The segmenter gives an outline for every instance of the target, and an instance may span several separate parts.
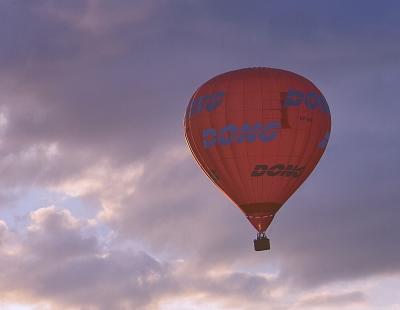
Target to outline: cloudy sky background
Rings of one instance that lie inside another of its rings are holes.
[[[400,309],[399,185],[400,147],[399,141],[400,5],[397,1],[281,1],[151,0],[125,1],[87,0],[29,1],[3,0],[0,4],[0,309],[30,309],[144,309],[177,310],[195,309]],[[315,172],[279,212],[269,230],[272,251],[257,253],[252,248],[253,229],[240,212],[211,183],[198,169],[184,143],[182,121],[185,108],[191,95],[198,86],[216,74],[239,68],[253,66],[279,67],[299,73],[312,80],[323,92],[331,108],[333,129],[327,150]]]

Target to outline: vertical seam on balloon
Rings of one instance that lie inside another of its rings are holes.
[[[308,160],[306,165],[308,166],[310,162],[316,161],[315,160],[315,158],[318,153],[318,148],[317,148],[315,149],[314,149]],[[309,171],[307,175],[308,176],[312,173],[316,165],[319,163],[317,162],[316,162],[313,168],[313,169],[309,169]],[[313,120],[314,118],[314,114],[317,113],[323,113],[320,111],[317,110],[319,109],[315,109],[314,111],[313,109]],[[316,145],[318,145],[318,141],[320,141],[321,137],[317,138],[316,139]],[[323,150],[323,151],[319,157],[319,159],[321,158],[325,150]],[[330,122],[329,120],[328,128],[330,131]],[[324,134],[324,130],[322,133]],[[314,87],[316,88],[315,85]],[[329,116],[330,118],[330,115]]]
[[[192,127],[191,122],[188,122],[188,125],[192,139],[194,148],[196,149],[196,152],[193,152],[193,149],[191,144],[187,143],[188,144],[191,151],[192,155],[195,159],[196,162],[209,179],[220,189],[225,193],[224,189],[215,181],[207,170],[207,169],[211,171],[210,167],[206,160],[205,160],[201,154],[199,145],[197,144],[195,139],[194,139]],[[200,89],[201,87],[198,88],[198,89],[192,97],[193,99],[197,93]],[[185,130],[185,132],[185,137],[188,143],[187,134]],[[190,113],[191,111],[192,105],[190,105]]]
[[[270,188],[270,186],[267,186],[269,182],[266,182],[263,177],[262,187],[263,193],[263,200],[268,200],[269,196]],[[263,160],[265,160],[267,152],[266,151],[266,145],[263,145],[262,149],[263,151]],[[268,72],[269,80],[270,81],[272,81],[270,72]],[[263,107],[261,111],[261,112],[263,116],[264,111]],[[268,111],[268,107],[265,112],[268,114]],[[262,121],[264,121],[263,117],[262,116]],[[265,195],[264,192],[264,187],[265,189]],[[268,106],[269,106],[269,102],[268,105]],[[267,118],[268,120],[268,115]],[[270,102],[270,99],[269,100]]]
[[[234,149],[232,146],[232,144],[230,144],[229,147],[230,151],[233,156],[232,158],[233,162],[238,178],[238,180],[241,186],[241,192],[240,198],[246,197],[246,194],[247,190],[245,187],[241,177],[240,171],[238,167],[235,154]],[[225,111],[224,115],[225,119],[225,122],[228,122],[228,116],[226,108]],[[231,86],[231,78],[230,77],[228,85],[228,90],[230,90]],[[243,84],[242,94],[244,94],[244,86]],[[243,201],[240,202],[243,203]]]
[[[293,178],[294,179],[289,180],[284,189],[282,192],[284,196],[282,197],[286,197],[286,202],[291,195],[294,191],[293,188],[298,187],[305,181],[303,179],[303,181],[299,183],[297,179]],[[299,153],[303,154],[308,147],[309,139],[303,146],[302,151]],[[296,136],[294,145],[295,146],[298,139],[298,133],[299,131],[297,127],[296,129]],[[293,151],[294,147],[291,150],[289,158],[292,159]],[[313,123],[312,123],[308,132],[311,133]],[[300,107],[297,108],[298,112],[297,116],[299,117],[299,111]],[[303,158],[303,156],[299,156],[300,160],[301,162]],[[296,79],[298,79],[296,75],[295,74]]]
[[[243,86],[242,109],[242,124],[246,121],[245,117],[246,101],[246,97],[245,93],[246,89],[245,80],[243,80]],[[255,193],[255,189],[253,188],[251,183],[251,179],[250,179],[248,191],[248,197],[250,198],[249,202],[254,201],[256,201]],[[245,161],[247,165],[247,166],[246,170],[250,170],[248,168],[250,167],[249,162],[249,155],[248,150],[249,152],[249,146],[248,142],[245,141],[246,158]],[[246,73],[249,74],[249,72]]]
[[[202,169],[204,171],[203,165],[202,167],[199,162],[198,157],[206,164],[200,153],[200,152],[195,153],[192,146],[189,142],[188,135],[188,133],[186,129],[186,125],[189,129],[190,135],[192,139],[194,146],[197,150],[197,145],[195,140],[193,137],[193,132],[191,123],[189,117],[191,115],[192,109],[192,104],[191,104],[193,99],[199,91],[200,87],[199,87],[192,96],[189,102],[188,106],[187,113],[185,116],[184,122],[185,136],[186,142],[192,154],[196,161]],[[186,115],[188,118],[188,120],[186,120]]]
[[[303,177],[303,181],[299,184],[297,184],[297,188],[296,187],[292,187],[292,193],[301,185],[313,171],[316,166],[321,158],[325,151],[325,149],[324,149],[319,157],[317,162],[315,164],[311,170],[308,166],[311,162],[315,161],[316,156],[318,153],[318,149],[314,149],[309,158],[305,164],[304,166],[307,167],[306,172],[308,169],[308,173],[306,173],[301,177]],[[310,81],[309,81],[316,91],[322,95],[320,91],[317,86],[316,86]],[[329,117],[328,130],[331,130],[331,117],[329,112]],[[314,114],[318,112],[318,113],[322,113],[317,111],[319,110],[317,109],[316,109],[312,111],[312,118],[314,121]],[[304,158],[304,151],[301,157],[301,162]],[[305,149],[307,149],[310,142],[309,140]],[[310,128],[310,133],[312,130],[312,128]],[[324,129],[323,133],[327,130],[325,129]],[[317,139],[317,141],[319,140],[321,139]],[[314,123],[313,121],[312,126]]]
[[[273,178],[270,182],[267,193],[266,197],[270,197],[271,195],[271,192],[273,192],[274,182],[275,184],[275,178]],[[278,143],[278,147],[276,148],[278,151],[280,150],[282,133],[282,126],[280,126],[280,129],[278,133],[278,138],[276,142]],[[271,80],[274,84],[274,93],[279,92],[279,88],[278,81],[272,76],[271,75]],[[274,158],[280,157],[278,156],[280,155],[275,153],[272,157],[272,158],[276,159]],[[268,199],[271,200],[270,198]],[[268,201],[271,202],[273,201]],[[281,76],[280,74],[279,76]],[[267,110],[268,112],[268,109]],[[268,119],[268,116],[267,117]]]
[[[238,172],[242,186],[242,188],[245,192],[244,191],[244,196],[249,200],[245,202],[248,203],[254,200],[254,194],[251,185],[247,187],[244,182],[242,182],[241,174],[238,166],[236,160],[234,160],[236,169]],[[245,119],[246,95],[245,78],[241,80],[242,84],[242,91],[241,102],[242,100],[241,109],[241,123],[243,126]],[[248,145],[246,140],[242,142],[244,146],[244,148],[246,152],[246,158],[243,159],[243,162],[246,162],[248,166]],[[234,155],[234,157],[236,157],[234,149],[236,148],[232,147],[232,152]],[[247,76],[249,73],[247,70],[245,73]]]
[[[186,118],[185,121],[185,126],[187,122],[187,124],[193,144],[193,146],[189,143],[189,140],[187,134],[188,134],[185,127],[185,137],[187,145],[188,145],[193,157],[194,157],[196,162],[200,167],[206,175],[208,177],[219,187],[217,183],[212,179],[208,171],[204,167],[204,166],[210,170],[206,160],[202,157],[201,153],[195,139],[194,140],[192,126],[190,121],[186,122]],[[191,114],[192,108],[192,103],[191,105],[192,100],[200,90],[200,86],[194,94],[191,99],[189,103],[189,107],[188,116],[192,115]],[[195,148],[196,153],[195,151],[194,153],[193,147]]]
[[[281,199],[280,199],[283,203],[284,199],[286,201],[288,197],[287,198],[287,193],[289,185],[290,184],[291,184],[290,179],[286,179],[286,183],[282,186],[281,195]],[[293,85],[292,80],[293,82],[293,78],[291,77],[289,78],[286,74],[285,77],[285,85]],[[286,156],[283,157],[286,157],[286,160],[291,160],[291,156],[293,152],[293,146],[288,154],[281,154]],[[295,143],[297,140],[297,127],[296,130],[296,134]],[[289,108],[287,113],[288,115],[289,117]],[[287,120],[288,122],[290,121],[288,120]],[[293,83],[296,84],[298,83]]]
[[[294,187],[295,189],[295,185],[299,186],[298,187],[306,180],[308,175],[310,175],[313,169],[310,170],[309,167],[310,162],[312,162],[312,160],[315,150],[313,150],[310,155],[308,159],[305,163],[304,166],[307,168],[304,170],[309,170],[309,172],[300,184],[297,184],[295,182],[289,190],[293,190]],[[311,125],[309,131],[309,136],[311,136],[313,132],[313,130],[315,126],[314,115],[315,117],[316,110],[312,110],[312,116]],[[311,139],[308,139],[303,149],[302,154],[301,160],[303,160],[305,159],[304,154],[309,148],[311,143]]]
[[[309,157],[308,161],[303,165],[308,168],[306,169],[305,170],[303,176],[302,174],[303,181],[295,186],[293,186],[292,190],[293,192],[298,189],[301,185],[309,176],[313,172],[324,152],[324,151],[318,156],[318,149],[314,149],[314,150]],[[313,163],[314,161],[314,163],[313,167],[310,167],[310,163]],[[318,158],[319,157],[317,161],[316,162],[317,156]]]
[[[295,134],[296,136],[293,144],[291,145],[290,152],[288,152],[287,161],[288,159],[288,165],[290,160],[291,161],[292,156],[294,147],[296,144],[298,136],[298,128],[297,130],[298,124],[299,108],[297,108],[297,117],[296,128],[294,128]],[[288,178],[287,177],[285,187],[284,185],[285,191],[282,193],[285,194],[281,197],[288,197],[290,192],[290,187],[292,186],[294,178]],[[289,116],[289,112],[288,110],[288,114]],[[289,84],[287,85],[292,85],[290,84]],[[289,118],[288,121],[289,123]]]
[[[278,152],[275,156],[276,159],[280,159],[282,156],[282,145],[285,145],[283,140],[284,140],[285,135],[284,134],[284,130],[282,127],[282,120],[283,116],[281,114],[281,119],[280,134],[281,136],[279,140],[278,139],[279,143],[278,148],[277,147]],[[278,77],[278,80],[276,80],[276,93],[278,94],[280,93],[279,80],[280,82],[282,76],[281,71]],[[283,84],[285,85],[289,85],[287,76],[285,75],[283,75],[284,82]],[[279,184],[280,179],[278,178],[273,178],[272,184],[274,185],[277,183]],[[277,191],[281,193],[283,192],[280,190]],[[282,201],[282,199],[277,199],[280,201]],[[278,163],[280,163],[279,160]],[[280,198],[279,195],[278,198]],[[279,189],[279,185],[278,188]]]
[[[288,156],[288,160],[291,161],[293,156],[292,156],[294,152],[295,147],[298,140],[298,131],[299,133],[298,126],[300,110],[300,107],[298,107],[297,110],[297,121],[295,130],[296,134],[296,136],[294,142],[291,147],[291,149]],[[289,178],[282,191],[282,193],[285,195],[282,197],[286,197],[290,196],[287,194],[291,191],[292,187],[298,182],[294,182],[296,181],[296,178]]]
[[[303,182],[307,179],[307,178],[314,170],[314,169],[318,163],[320,158],[321,158],[325,151],[325,148],[319,156],[318,160],[316,163],[315,160],[318,156],[318,147],[317,149],[316,147],[310,155],[305,166],[308,166],[310,163],[315,162],[314,166],[312,168],[308,167],[308,173],[306,173]],[[315,110],[313,110],[313,114],[316,113],[322,113]],[[328,129],[330,130],[331,125],[329,124],[331,123],[329,120]],[[320,138],[317,138],[316,141],[317,141],[316,145],[317,145]],[[325,132],[326,130],[322,131]],[[300,183],[299,187],[301,185]],[[314,119],[314,114],[313,117]]]
[[[221,155],[218,148],[221,146],[217,145],[216,144],[217,149],[216,153],[219,161],[222,165],[226,175],[228,176],[229,180],[226,180],[225,185],[227,185],[224,191],[224,192],[230,199],[231,200],[236,203],[231,196],[234,193],[232,185],[232,179],[233,181],[232,175],[230,172]],[[212,128],[214,127],[213,122],[210,113],[207,119],[208,119],[209,123]],[[225,112],[223,113],[226,113],[227,101],[225,96],[225,102],[224,106]],[[212,91],[214,91],[216,87],[217,84],[213,84],[212,89]],[[229,85],[229,79],[227,79],[228,81],[228,87]],[[225,192],[229,191],[229,195]],[[229,86],[228,89],[229,91]]]
[[[245,116],[245,110],[247,106],[246,103],[245,88],[245,83],[243,80],[243,91],[244,89],[243,95],[243,99],[242,120],[243,120],[242,124],[246,121]],[[256,188],[254,188],[253,189],[251,177],[250,179],[249,186],[249,193],[251,197],[252,197],[250,201],[254,201],[253,202],[257,201],[256,190]],[[246,152],[246,170],[249,171],[251,170],[249,159],[249,144],[247,143],[245,148]],[[258,73],[258,69],[255,69],[256,77]]]
[[[305,144],[304,145],[301,154],[299,162],[304,162],[302,161],[306,158],[305,157],[304,155],[310,146],[310,140],[309,138]],[[297,188],[305,181],[307,177],[305,179],[303,176],[303,181],[299,183],[294,182],[288,189],[288,193],[292,193],[296,190],[295,189],[297,185]],[[308,136],[310,136],[313,131],[314,123],[312,119],[310,128],[308,131]],[[306,169],[307,171],[310,160],[310,159],[308,161],[304,163],[305,171]],[[312,117],[314,120],[314,111],[312,111]]]
[[[270,189],[269,182],[266,182],[271,180],[263,178],[262,179],[262,192],[261,197],[262,195],[262,200],[266,201],[270,200]],[[273,82],[274,86],[274,90],[276,90],[276,84],[273,78],[271,70],[267,70],[268,78],[268,82],[272,84]],[[267,154],[266,150],[267,146],[268,145],[263,145],[262,149],[263,157],[263,161],[265,160],[267,156],[270,158],[270,154]],[[268,118],[268,108],[270,104],[271,100],[270,96],[268,99],[268,102],[269,100],[266,110],[265,110],[267,114],[267,120]],[[261,105],[261,119],[263,123],[263,115],[264,111],[263,107]],[[264,192],[264,188],[265,190],[266,188],[265,193]]]
[[[310,155],[309,159],[305,165],[306,167],[312,162],[314,162],[316,157],[317,157],[319,150],[317,146]],[[305,176],[303,180],[303,183],[307,178],[314,170],[322,156],[325,153],[326,147],[322,152],[318,159],[318,160],[314,165],[312,169],[308,168],[308,172]],[[329,127],[322,130],[320,130],[320,135],[318,135],[323,137],[327,130],[331,131],[331,116],[329,112],[329,117],[328,126]],[[312,119],[314,119],[314,114],[323,112],[316,109],[312,111],[313,115],[312,114]],[[318,92],[322,95],[318,88],[311,82],[310,82]],[[317,137],[316,142],[317,140],[316,145],[318,145],[318,141],[322,139]]]
[[[260,105],[261,109],[257,112],[262,116],[257,121],[258,123],[259,121],[261,125],[263,122],[262,117],[263,97],[264,92],[263,91],[263,85],[264,87],[263,78],[263,74],[261,74],[261,70],[259,70],[258,73],[258,79],[260,90]],[[264,187],[264,178],[258,178],[256,179],[257,185],[256,193],[257,197],[257,201],[262,201],[262,191]],[[264,161],[264,149],[262,146],[261,151],[261,157]],[[259,184],[261,180],[261,194],[259,191]],[[265,69],[267,70],[268,73],[269,71],[269,69]]]
[[[220,188],[220,187],[212,178],[208,172],[207,169],[204,168],[205,165],[209,170],[209,165],[208,167],[207,163],[198,151],[195,152],[193,149],[192,145],[188,143],[189,139],[188,138],[186,130],[185,132],[185,137],[187,145],[188,145],[191,152],[192,156],[195,160],[198,165],[210,180]],[[195,148],[197,149],[197,145],[193,138],[193,136],[191,133],[192,140]],[[191,128],[190,131],[192,132]],[[197,156],[196,154],[197,152]]]

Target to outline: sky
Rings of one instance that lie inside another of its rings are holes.
[[[91,310],[122,309],[156,310],[219,309],[241,310],[264,309],[400,309],[400,250],[398,239],[400,235],[400,183],[398,175],[400,160],[398,88],[400,77],[400,5],[398,1],[351,1],[125,0],[117,1],[95,0],[2,0],[0,7],[0,308],[10,310],[74,309]],[[192,94],[201,84],[217,74],[240,68],[258,66],[281,68],[298,73],[313,81],[326,97],[331,110],[332,128],[330,142],[316,170],[278,213],[268,231],[272,251],[254,252],[252,242],[255,232],[242,214],[202,173],[194,162],[184,140],[182,121],[185,109]]]

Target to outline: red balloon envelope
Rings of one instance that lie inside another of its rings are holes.
[[[328,104],[319,90],[312,82],[297,74],[284,70],[268,68],[247,68],[229,72],[216,76],[205,83],[194,93],[187,107],[184,123],[186,140],[194,157],[207,176],[240,208],[259,233],[263,233],[268,227],[277,211],[297,189],[314,169],[323,153],[329,138],[331,122]]]

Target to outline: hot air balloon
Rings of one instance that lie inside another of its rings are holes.
[[[253,244],[256,251],[270,249],[270,243],[265,233],[276,213],[312,172],[324,152],[329,139],[331,120],[328,104],[321,92],[311,81],[295,73],[279,69],[259,67],[261,68],[246,68],[224,73],[207,81],[196,90],[189,102],[184,119],[184,126],[186,141],[194,158],[204,172],[218,188],[222,190],[241,210],[257,231],[257,236]]]

